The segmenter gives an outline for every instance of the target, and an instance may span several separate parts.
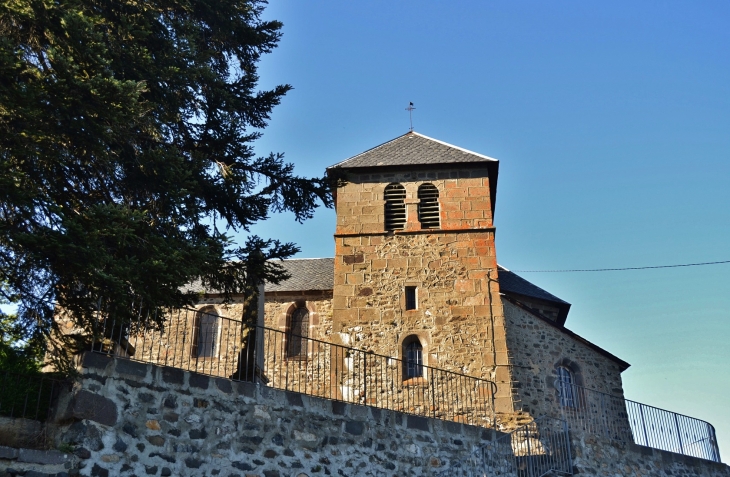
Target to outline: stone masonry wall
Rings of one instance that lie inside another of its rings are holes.
[[[56,434],[56,446],[73,449],[74,468],[79,466],[81,475],[102,477],[155,475],[161,476],[285,477],[348,476],[459,476],[488,477],[479,472],[481,449],[504,434],[476,427],[321,399],[245,383],[89,353],[83,357],[82,375],[65,410],[58,418],[63,425]],[[622,476],[643,477],[730,477],[730,468],[724,465],[630,444],[624,444],[573,434],[573,474],[588,477]]]
[[[573,460],[574,475],[582,477],[605,477],[610,476],[639,477],[730,477],[730,469],[727,465],[706,460],[628,443],[620,443],[590,436],[584,436],[580,439],[574,439]]]
[[[514,396],[519,408],[535,417],[542,415],[560,415],[561,411],[555,382],[557,378],[556,365],[567,362],[577,371],[578,384],[591,389],[618,396],[623,396],[623,392],[619,364],[525,310],[507,300],[503,300],[507,337],[507,346],[510,351],[512,370],[515,383]]]
[[[364,174],[349,174],[348,183],[338,189],[336,197],[337,221],[337,234],[364,234],[385,232],[384,201],[383,191],[387,185],[394,182],[402,184],[406,190],[407,225],[406,231],[420,230],[420,224],[417,219],[418,187],[423,183],[433,184],[439,191],[440,219],[440,230],[459,230],[473,228],[492,227],[492,210],[487,169],[468,169],[428,171],[415,172],[411,171]]]
[[[496,264],[489,184],[486,169],[351,174],[346,184],[337,191],[337,227],[335,235],[335,283],[333,305],[333,342],[404,360],[403,343],[406,338],[416,336],[423,347],[424,364],[497,382],[497,407],[499,412],[511,413],[510,382],[499,291],[496,279]],[[406,190],[406,225],[403,231],[385,232],[383,189],[391,182],[401,183]],[[439,190],[440,228],[422,230],[417,215],[418,206],[417,189],[423,183],[433,184]],[[404,292],[406,286],[417,286],[417,310],[406,310]]]
[[[320,399],[244,383],[89,353],[84,356],[83,374],[65,417],[67,425],[57,436],[58,444],[75,445],[75,454],[83,458],[81,475],[102,477],[140,475],[177,476],[274,477],[334,475],[345,476],[466,476],[465,463],[476,448],[491,438],[491,432],[475,427]]]

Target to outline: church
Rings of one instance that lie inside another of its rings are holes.
[[[243,321],[243,295],[225,304],[222,294],[191,285],[201,298],[195,307],[170,313],[163,328],[135,333],[133,324],[104,323],[104,334],[83,359],[89,394],[102,393],[106,405],[138,410],[121,420],[113,420],[108,435],[157,432],[161,423],[144,416],[160,414],[160,408],[144,404],[158,401],[178,411],[160,415],[169,436],[181,440],[187,431],[193,455],[184,464],[195,469],[206,459],[239,469],[301,469],[305,461],[314,474],[333,465],[356,468],[349,455],[358,455],[357,470],[339,475],[388,475],[397,468],[409,475],[647,475],[665,477],[672,475],[730,476],[730,468],[722,464],[712,424],[624,398],[621,374],[630,364],[566,328],[571,305],[497,263],[494,220],[499,167],[497,160],[411,131],[327,168],[327,175],[336,180],[334,257],[279,261],[290,277],[279,284],[265,283],[260,286],[256,327]],[[136,377],[144,392],[129,388],[128,376]],[[102,372],[109,383],[98,386],[96,372]],[[278,470],[265,470],[263,475],[284,475]],[[215,434],[201,431],[201,426],[216,429]],[[147,436],[149,443],[167,441]]]
[[[510,415],[528,419],[553,412],[560,403],[556,380],[622,396],[621,374],[629,364],[564,327],[571,305],[497,264],[494,222],[499,165],[498,160],[411,131],[390,141],[329,167],[327,172],[346,179],[335,196],[336,217],[334,258],[286,260],[283,264],[291,276],[288,281],[265,287],[265,326],[293,334],[349,346],[416,363],[415,375],[420,365],[450,370],[495,382],[495,411],[506,418]]]

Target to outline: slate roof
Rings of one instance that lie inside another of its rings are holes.
[[[511,271],[501,266],[498,266],[498,273],[500,288],[501,291],[506,291],[538,299],[556,303],[570,305],[569,303],[553,295],[528,281]]]
[[[265,284],[265,292],[296,291],[311,291],[332,290],[334,286],[334,258],[317,258],[313,259],[289,259],[278,262],[292,277],[279,284]]]
[[[396,138],[329,167],[328,169],[341,168],[362,168],[392,166],[406,166],[474,163],[499,163],[496,159],[464,149],[426,136],[416,132],[409,132]]]
[[[565,321],[571,304],[555,296],[543,289],[526,280],[513,272],[503,267],[498,265],[498,275],[500,290],[503,293],[515,295],[543,301],[551,303],[559,309],[558,316],[558,320],[562,326]]]

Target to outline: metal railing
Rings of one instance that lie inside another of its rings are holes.
[[[598,391],[589,389],[578,385],[556,382],[561,408],[561,415],[573,429],[619,441],[630,442],[649,447],[713,461],[720,462],[719,448],[717,442],[714,427],[708,422]]]
[[[547,475],[573,475],[572,458],[568,426],[566,420],[543,416],[533,421],[524,425],[484,446],[480,447],[472,457],[472,462],[474,469],[471,476],[478,477],[506,476],[525,477],[539,477]]]
[[[65,381],[41,375],[29,375],[0,371],[0,417],[21,418],[43,421],[47,420],[50,416],[53,405]]]
[[[130,359],[239,381],[256,382],[279,389],[345,402],[365,405],[417,415],[487,427],[494,426],[494,396],[497,386],[490,381],[420,364],[408,368],[409,363],[403,360],[260,326],[246,326],[240,321],[189,309],[181,309],[168,316],[160,330],[142,330],[134,323],[119,324],[111,320],[101,319],[101,331],[92,346],[93,351],[122,356]],[[413,368],[419,372],[414,377]]]
[[[628,415],[635,443],[641,445],[713,461],[721,462],[717,440],[714,427],[709,423],[705,421],[633,401],[626,400]]]

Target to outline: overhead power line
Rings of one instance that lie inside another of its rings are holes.
[[[730,263],[730,260],[720,261],[683,264],[666,265],[652,266],[634,267],[612,268],[582,269],[534,270],[511,270],[512,272],[519,273],[554,273],[577,272],[594,272],[617,271],[637,270],[656,269],[671,268],[686,267],[710,265],[722,264],[726,264]]]

